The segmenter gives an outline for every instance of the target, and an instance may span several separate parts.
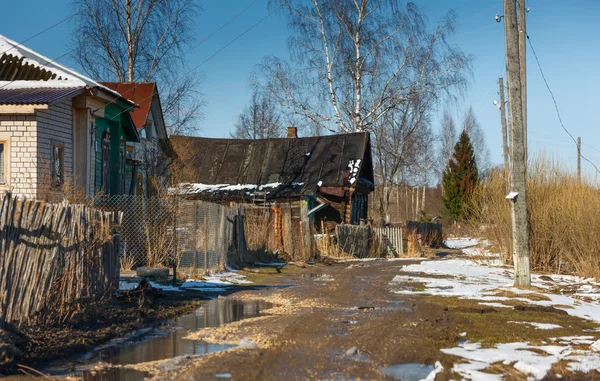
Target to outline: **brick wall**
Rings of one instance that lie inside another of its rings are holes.
[[[8,160],[6,179],[8,184],[0,186],[0,190],[4,191],[12,189],[13,193],[30,198],[36,197],[36,191],[38,178],[37,167],[36,142],[37,136],[37,128],[36,117],[33,115],[4,115],[0,114],[0,139],[10,141],[10,145],[5,150],[5,159]]]

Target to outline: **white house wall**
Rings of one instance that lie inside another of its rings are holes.
[[[8,183],[4,186],[0,186],[0,190],[4,191],[11,190],[15,194],[29,198],[36,198],[37,182],[38,182],[36,141],[37,135],[37,124],[35,115],[0,115],[0,139],[6,139],[10,140],[9,151],[7,157],[9,161],[6,169],[11,173],[8,174]]]
[[[41,190],[49,189],[48,184],[51,177],[51,169],[52,155],[51,148],[53,144],[61,144],[64,148],[64,161],[65,181],[68,185],[72,179],[73,169],[73,121],[72,104],[71,99],[51,106],[46,110],[37,111],[38,133],[39,174]]]

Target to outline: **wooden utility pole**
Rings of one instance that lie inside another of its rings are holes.
[[[509,161],[509,155],[508,136],[505,109],[506,111],[505,98],[503,78],[499,78],[499,84],[500,102],[499,107],[501,115],[502,134],[503,142],[504,166],[505,174],[508,178],[510,172]]]
[[[518,0],[518,14],[519,36],[519,48],[520,70],[520,76],[522,93],[521,94],[522,102],[523,126],[525,161],[527,166],[528,150],[527,116],[527,90],[526,67],[526,40],[527,36],[526,29],[526,15],[525,0]]]
[[[581,181],[581,139],[579,136],[577,139],[577,168],[578,180]]]
[[[511,204],[513,246],[513,255],[515,274],[514,286],[530,286],[531,282],[530,273],[529,234],[526,183],[526,161],[524,141],[522,89],[520,73],[519,36],[517,25],[516,0],[504,0],[504,21],[505,36],[509,115],[509,126],[511,133],[510,152],[511,168],[510,175],[512,199]]]

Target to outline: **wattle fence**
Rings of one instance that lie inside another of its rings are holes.
[[[0,326],[10,323],[19,325],[23,323],[44,322],[60,319],[70,313],[78,303],[99,299],[118,288],[120,241],[113,228],[121,222],[122,214],[118,212],[107,212],[83,205],[53,204],[35,200],[16,199],[7,193],[1,200],[0,224]]]

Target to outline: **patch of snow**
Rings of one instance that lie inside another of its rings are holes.
[[[550,340],[554,341],[558,341],[559,343],[564,345],[571,344],[579,345],[584,344],[593,344],[594,342],[595,337],[593,336],[562,336],[564,337],[554,338],[550,338]]]
[[[159,283],[153,281],[149,281],[150,285],[154,288],[159,288],[164,291],[171,291],[180,292],[181,290],[177,287],[176,287],[169,285],[163,285]],[[128,281],[120,281],[119,284],[119,290],[126,291],[135,289],[139,284],[139,281],[134,282]]]
[[[350,160],[347,167],[348,167],[349,173],[349,178],[348,180],[351,185],[355,183],[357,180],[358,172],[360,168],[361,159],[356,159],[358,160]]]
[[[513,308],[512,306],[506,305],[501,303],[489,302],[479,302],[478,304],[486,306],[501,308]]]
[[[507,365],[512,363],[514,368],[536,380],[544,378],[554,363],[563,360],[567,362],[569,370],[587,372],[594,370],[600,370],[600,354],[581,350],[575,350],[569,345],[565,346],[549,345],[534,346],[527,343],[513,343],[499,344],[493,348],[481,348],[479,343],[464,342],[455,348],[442,349],[442,352],[469,360],[467,364],[455,364],[451,369],[466,379],[475,380],[493,380],[502,379],[482,371],[490,365],[497,362],[502,362]],[[543,351],[547,355],[541,355],[535,351]]]
[[[181,183],[178,188],[171,188],[168,190],[172,193],[186,194],[209,193],[224,191],[241,191],[245,190],[249,191],[256,190],[263,191],[261,190],[276,188],[283,184],[278,182],[259,185],[253,184],[214,184],[192,183]],[[304,183],[296,183],[296,185],[300,185]]]
[[[443,243],[447,248],[454,249],[463,249],[475,246],[480,244],[480,240],[479,239],[469,238],[447,238]]]
[[[382,258],[352,258],[348,259],[341,259],[336,261],[342,263],[349,262],[363,262],[370,261],[379,260]]]
[[[536,291],[524,290],[513,287],[513,269],[491,267],[466,259],[449,259],[447,260],[434,260],[403,266],[401,271],[410,275],[396,275],[390,284],[394,293],[401,294],[412,294],[416,293],[456,297],[484,301],[519,300],[530,304],[544,306],[568,306],[573,308],[562,308],[570,315],[600,322],[600,304],[596,302],[591,302],[579,300],[572,295],[560,295],[549,293],[541,293],[550,300],[531,300],[524,297],[518,297],[512,298],[496,295],[497,290],[505,290],[520,295],[525,295]],[[564,276],[552,276],[558,282],[549,282],[542,279],[537,274],[532,276],[532,285],[549,290],[568,280],[584,281],[580,278]],[[405,282],[416,282],[425,284],[425,291],[418,291],[402,289],[396,289],[398,285]],[[433,278],[421,274],[438,276]]]
[[[162,290],[163,291],[167,291],[182,292],[182,291],[179,287],[168,285],[164,285],[151,281],[150,280],[150,285],[154,288],[158,288]]]
[[[232,378],[232,375],[229,373],[219,373],[214,375],[217,378]]]
[[[434,381],[436,378],[437,374],[443,372],[444,368],[440,362],[438,361],[436,361],[435,365],[435,369],[431,371],[431,373],[424,379],[427,381]]]
[[[131,290],[135,288],[139,285],[139,282],[120,281],[119,284],[119,290],[126,291]]]
[[[549,330],[562,328],[562,326],[554,324],[543,323],[533,322],[513,321],[507,321],[507,323],[526,325],[534,327],[537,329],[544,330]]]
[[[544,377],[551,368],[554,363],[561,359],[556,355],[540,356],[538,353],[528,350],[534,348],[544,350],[544,346],[538,347],[529,346],[527,343],[514,343],[500,344],[494,348],[481,348],[480,343],[468,343],[460,344],[458,348],[442,349],[441,351],[448,354],[464,358],[470,361],[468,365],[464,364],[457,364],[451,369],[467,379],[474,380],[487,379],[494,380],[503,378],[488,378],[486,373],[481,371],[488,367],[491,363],[502,362],[506,364],[515,363],[514,367],[518,370],[538,380]]]
[[[212,275],[203,277],[206,282],[224,285],[234,285],[247,284],[251,284],[252,282],[248,280],[245,276],[236,272],[230,271],[225,272],[217,273]]]
[[[393,262],[394,261],[410,261],[421,260],[425,261],[430,259],[428,258],[414,258],[402,257],[400,258],[387,258],[387,261]]]
[[[598,352],[600,352],[600,340],[595,341],[593,344],[591,344],[590,348],[595,351]]]

